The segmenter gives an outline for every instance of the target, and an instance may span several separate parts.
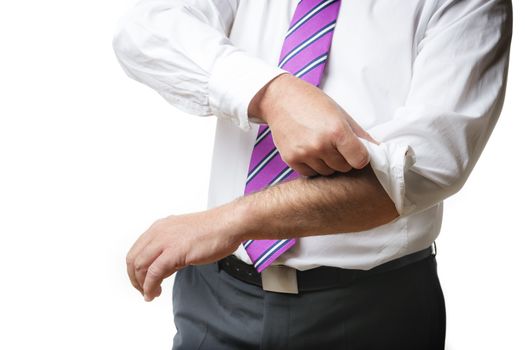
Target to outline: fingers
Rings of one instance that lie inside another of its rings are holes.
[[[325,176],[327,176],[332,175],[335,171],[335,170],[331,168],[321,159],[312,159],[314,160],[310,161],[308,165],[318,174]]]
[[[353,168],[360,169],[364,168],[369,162],[369,155],[367,149],[353,130],[350,122],[339,124],[337,129],[324,138],[320,137],[301,146],[285,149],[281,157],[289,166],[302,175],[307,177],[316,175],[329,176],[337,172],[345,173],[349,171]],[[352,122],[363,138],[375,143],[377,142],[356,123]]]
[[[349,127],[348,131],[345,136],[338,139],[335,145],[339,152],[349,164],[352,168],[360,169],[364,168],[369,162],[369,156],[368,151],[363,144],[353,132]]]
[[[332,152],[331,152],[323,158],[326,165],[332,169],[339,172],[345,173],[351,170],[353,168],[339,152],[336,148],[333,148]]]
[[[127,273],[131,283],[136,289],[143,293],[142,286],[142,281],[137,280],[137,271],[141,271],[142,262],[137,267],[137,263],[136,259],[140,252],[142,252],[144,248],[150,244],[154,237],[154,232],[156,227],[160,222],[160,220],[157,220],[137,239],[128,252],[126,257]]]
[[[145,247],[136,257],[134,263],[134,267],[135,279],[139,286],[142,293],[144,292],[143,287],[144,282],[148,269],[151,265],[161,254],[163,250],[163,244],[159,241],[153,241]]]
[[[130,281],[134,288],[135,288],[140,292],[143,294],[142,286],[139,283],[136,277],[135,272],[135,268],[134,263],[132,260],[131,262],[127,262],[127,271],[128,277]]]
[[[323,159],[311,159],[302,163],[294,163],[288,164],[292,169],[304,176],[315,176],[320,175],[325,176],[329,176],[337,171],[342,172],[349,172],[352,168],[338,150],[334,148],[331,153],[327,154]]]
[[[151,225],[149,229],[142,234],[135,242],[130,249],[127,255],[127,258],[133,258],[137,253],[141,251],[144,246],[147,245],[152,238],[151,235],[151,231],[155,223]]]
[[[308,165],[304,163],[296,162],[291,162],[286,164],[295,171],[304,176],[313,176],[317,175],[317,172]]]
[[[147,234],[148,230],[147,232],[140,236],[134,244],[130,249],[126,257],[127,273],[131,283],[136,289],[143,293],[142,287],[142,283],[138,282],[136,274],[137,270],[136,261],[136,257],[141,250],[149,243],[152,238]]]
[[[149,267],[145,278],[143,286],[144,292],[144,297],[146,301],[150,301],[157,296],[160,295],[161,289],[161,283],[163,279],[173,274],[177,270],[175,262],[176,262],[175,254],[168,250],[164,250],[155,260]]]
[[[304,160],[300,163],[298,162],[289,164],[294,170],[305,176],[314,176],[316,175],[329,176],[337,172],[345,173],[349,171],[353,168],[360,169],[364,168],[369,162],[368,150],[348,126],[345,136],[339,138],[332,148],[320,154],[313,153],[309,159]]]

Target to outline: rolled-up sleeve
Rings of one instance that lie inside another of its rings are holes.
[[[403,216],[429,208],[455,193],[462,187],[479,157],[491,133],[500,114],[505,92],[512,27],[512,12],[511,1],[501,0],[473,0],[469,1],[442,1],[431,18],[417,49],[417,55],[413,63],[413,72],[409,94],[404,105],[397,109],[389,122],[375,126],[367,131],[380,141],[379,145],[363,141],[369,150],[371,165],[377,177],[395,204],[399,214]]]
[[[234,46],[228,38],[238,5],[238,0],[142,0],[126,13],[119,22],[113,40],[113,48],[120,64],[128,76],[154,89],[172,105],[187,113],[202,116],[215,115],[220,118],[227,118],[243,130],[250,130],[248,107],[250,100],[267,82],[285,71],[245,52]]]

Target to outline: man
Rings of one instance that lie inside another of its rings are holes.
[[[498,118],[503,102],[511,34],[511,2],[502,0],[378,0],[372,1],[308,0],[143,0],[124,18],[112,44],[127,75],[155,89],[173,105],[191,114],[218,116],[207,211],[158,219],[136,242],[127,255],[128,274],[134,287],[149,301],[161,294],[160,281],[178,271],[173,291],[176,332],[173,349],[443,349],[445,334],[445,308],[431,245],[439,234],[444,199],[458,191],[469,176]]]

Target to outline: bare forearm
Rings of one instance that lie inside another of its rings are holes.
[[[396,218],[397,213],[393,204],[382,188],[371,169],[368,165],[362,170],[352,170],[346,173],[336,173],[330,176],[322,177],[300,178],[279,184],[237,199],[233,201],[206,211],[181,215],[173,215],[157,221],[138,239],[128,253],[126,258],[128,274],[132,283],[144,296],[145,300],[150,301],[161,293],[161,280],[186,266],[204,264],[216,261],[233,253],[244,240],[253,239],[274,239],[363,231],[386,223]]]
[[[231,204],[239,214],[239,233],[243,239],[275,239],[362,231],[382,225],[395,219],[398,215],[394,205],[378,181],[370,167],[366,166],[363,170],[355,170],[345,173],[336,173],[330,176],[320,177],[301,178],[279,184],[237,199]]]

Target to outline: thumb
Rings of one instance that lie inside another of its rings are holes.
[[[347,120],[354,133],[359,137],[373,143],[377,145],[380,143],[376,140],[358,124],[352,117],[348,116]]]

